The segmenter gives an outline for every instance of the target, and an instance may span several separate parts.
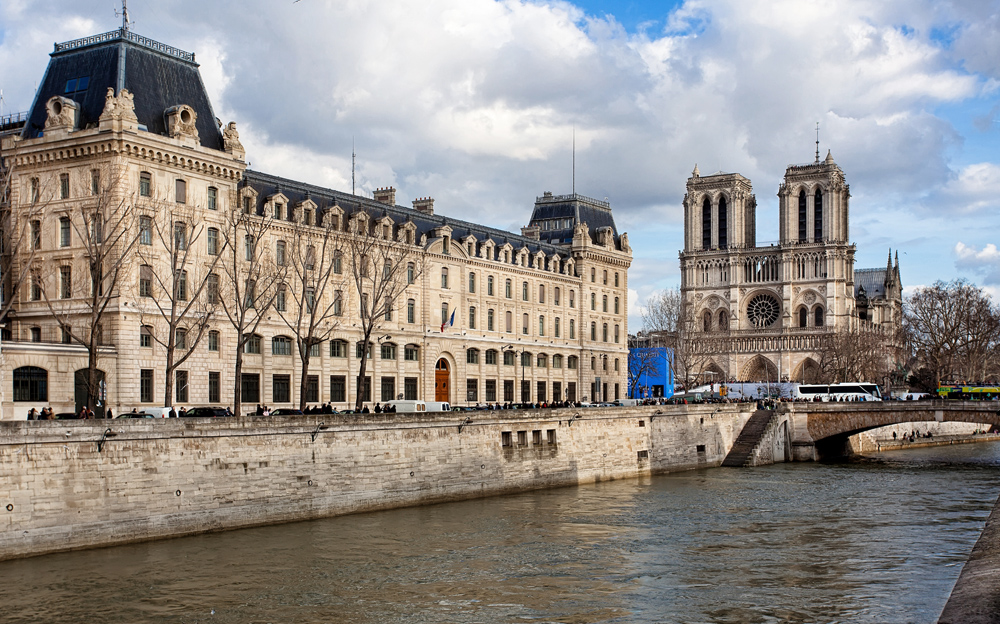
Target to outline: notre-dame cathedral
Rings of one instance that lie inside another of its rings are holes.
[[[902,310],[898,252],[894,264],[891,253],[886,268],[854,269],[856,247],[849,240],[849,184],[830,153],[821,162],[818,150],[815,163],[789,166],[778,191],[780,224],[777,242],[756,242],[756,201],[750,180],[737,173],[718,173],[701,177],[697,165],[687,183],[684,201],[685,241],[681,254],[682,331],[701,346],[692,377],[700,373],[703,381],[816,381],[820,376],[823,351],[836,333],[861,328],[894,331],[901,322]]]

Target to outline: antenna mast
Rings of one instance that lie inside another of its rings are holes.
[[[356,195],[355,188],[355,163],[356,159],[355,144],[354,138],[352,135],[352,195]]]
[[[819,123],[817,120],[816,125],[816,143],[815,162],[818,163],[820,162],[819,141]]]
[[[129,32],[130,23],[127,5],[127,0],[122,0],[122,8],[121,15],[123,20],[122,23],[122,31]],[[118,11],[116,9],[116,16],[118,15]]]
[[[572,142],[572,192],[575,196],[575,126],[573,127]]]

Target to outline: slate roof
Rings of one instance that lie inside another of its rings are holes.
[[[537,198],[529,225],[539,225],[546,221],[556,219],[573,219],[572,225],[568,228],[541,230],[540,237],[553,243],[568,243],[572,241],[574,227],[576,223],[588,223],[593,242],[597,242],[597,229],[610,226],[617,241],[618,234],[609,203],[573,193],[569,195],[555,195],[547,194]]]
[[[859,290],[863,285],[866,295],[869,300],[876,299],[884,299],[886,296],[885,286],[886,278],[886,268],[867,268],[865,269],[855,269],[854,274],[854,292],[857,297]]]
[[[125,30],[119,30],[69,42],[56,44],[22,134],[23,138],[35,138],[42,135],[47,115],[45,105],[50,98],[57,95],[72,99],[80,104],[80,129],[96,125],[104,107],[107,89],[113,87],[116,93],[123,87],[134,95],[135,112],[139,122],[150,132],[163,135],[167,133],[164,111],[173,106],[184,104],[191,106],[198,115],[196,123],[202,147],[223,150],[222,136],[193,53],[188,53]],[[84,88],[79,88],[84,77],[86,81]]]
[[[268,197],[280,191],[293,205],[308,198],[316,204],[320,220],[326,209],[336,203],[348,215],[360,209],[377,219],[386,214],[396,223],[411,221],[415,224],[417,238],[426,233],[430,238],[432,230],[446,225],[452,228],[452,238],[459,243],[471,234],[480,242],[492,239],[499,247],[508,241],[515,250],[525,247],[533,254],[540,250],[548,256],[559,255],[565,258],[568,254],[566,248],[539,241],[514,233],[437,214],[429,215],[408,207],[384,204],[371,199],[247,169],[244,180],[258,193],[256,211],[261,214]]]

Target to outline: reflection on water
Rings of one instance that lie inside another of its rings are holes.
[[[281,622],[685,622],[742,623],[799,622],[935,622],[1000,490],[1000,443],[889,452],[868,463],[833,465],[798,464],[749,469],[720,469],[253,529],[0,563],[0,602],[6,622],[210,622],[214,623]]]

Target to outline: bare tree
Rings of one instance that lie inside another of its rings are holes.
[[[861,381],[874,382],[887,382],[895,364],[892,336],[888,334],[879,326],[873,326],[866,323],[855,323],[848,328],[829,335],[820,353],[819,369],[825,380],[832,383]]]
[[[208,329],[219,302],[218,276],[215,271],[226,245],[214,229],[207,263],[198,261],[202,257],[195,250],[201,239],[208,236],[206,225],[197,218],[192,208],[168,209],[162,203],[157,211],[154,206],[139,218],[140,235],[151,237],[150,245],[138,245],[138,255],[143,263],[140,269],[138,308],[142,326],[155,342],[165,349],[166,361],[164,388],[164,407],[173,406],[175,372],[193,353]]]
[[[63,333],[63,340],[82,345],[88,352],[88,368],[85,381],[87,388],[87,405],[97,407],[100,401],[102,380],[97,372],[103,343],[103,321],[112,304],[120,298],[121,277],[129,274],[133,252],[138,240],[133,197],[127,192],[126,169],[120,162],[112,162],[99,169],[91,182],[90,196],[85,196],[67,216],[69,224],[83,248],[73,262],[55,258],[43,259],[35,275],[42,285],[38,293]]]
[[[413,283],[422,271],[422,254],[415,244],[413,225],[408,223],[395,229],[387,217],[373,221],[368,213],[360,210],[352,215],[348,227],[348,234],[346,238],[354,289],[358,297],[362,335],[361,345],[362,351],[356,383],[355,410],[361,410],[363,406],[363,386],[372,334],[380,329],[384,322],[390,321],[397,307],[398,300],[405,291],[408,284]]]
[[[908,337],[912,344],[920,368],[927,369],[924,375],[936,388],[944,379],[974,381],[985,379],[992,367],[991,361],[1000,340],[1000,315],[988,295],[974,285],[960,279],[947,283],[939,281],[929,287],[919,289],[905,301],[904,321]]]
[[[320,229],[299,220],[292,231],[292,241],[276,241],[275,260],[279,267],[287,267],[288,283],[280,284],[275,303],[278,315],[295,337],[297,351],[300,361],[299,408],[304,410],[307,403],[309,384],[309,368],[313,349],[328,340],[338,326],[343,304],[343,293],[348,282],[343,275],[343,234],[337,230],[336,222],[329,218]]]
[[[672,349],[673,353],[673,371],[676,380],[683,380],[684,389],[690,388],[692,376],[696,376],[705,365],[708,359],[705,352],[708,343],[694,332],[693,321],[684,317],[683,300],[679,288],[672,288],[650,294],[641,310],[644,331],[659,343]]]
[[[234,193],[227,212],[221,235],[225,246],[225,260],[220,263],[221,277],[219,306],[236,332],[237,340],[235,353],[234,382],[234,413],[240,416],[242,408],[242,373],[244,357],[248,345],[259,339],[256,334],[258,327],[274,303],[285,277],[285,271],[276,265],[269,252],[268,239],[272,229],[272,217],[265,215],[257,215],[249,197],[242,198]],[[245,206],[241,199],[248,200]]]
[[[2,136],[0,140],[0,281],[4,296],[0,302],[0,324],[4,323],[18,297],[21,287],[28,283],[39,245],[34,244],[36,235],[40,235],[40,226],[49,212],[48,207],[54,195],[54,184],[48,183],[51,179],[32,178],[26,181],[27,185],[16,194],[14,186],[17,182],[16,165],[19,140],[13,136]]]

